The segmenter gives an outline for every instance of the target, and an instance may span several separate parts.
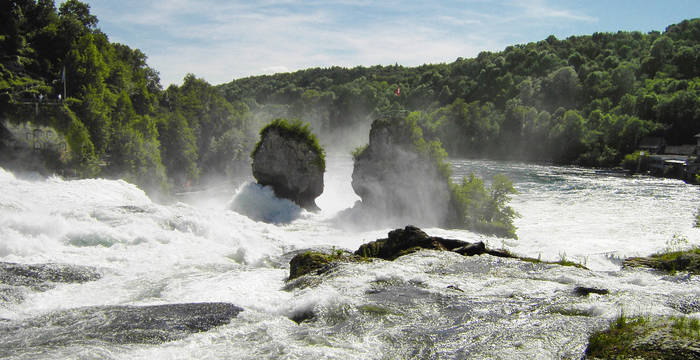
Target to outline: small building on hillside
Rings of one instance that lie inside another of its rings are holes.
[[[10,147],[15,150],[27,150],[40,151],[45,150],[57,152],[62,156],[67,156],[68,146],[65,138],[54,129],[48,126],[36,125],[30,122],[25,122],[17,125],[7,121],[0,121],[0,141],[2,141],[4,146]]]
[[[652,155],[648,157],[649,165],[649,171],[652,175],[657,176],[681,179],[685,179],[687,175],[686,166],[688,160],[688,156],[680,155],[665,155]]]
[[[688,161],[687,166],[687,175],[690,182],[698,183],[697,175],[700,175],[700,133],[695,135],[696,142],[694,156],[690,158],[694,161]]]
[[[671,155],[677,155],[690,156],[696,154],[696,145],[667,145],[665,148],[664,154]]]
[[[700,134],[695,134],[696,144],[674,145],[667,145],[664,138],[658,137],[643,137],[638,146],[638,150],[646,153],[648,157],[648,170],[651,175],[680,179],[691,182],[697,182],[696,174],[700,174]]]
[[[0,120],[0,165],[6,168],[33,171],[49,174],[60,169],[69,162],[71,157],[70,150],[66,138],[51,127],[25,122],[17,124],[6,120]]]
[[[663,154],[665,151],[666,143],[664,138],[660,137],[643,137],[640,142],[638,146],[639,150],[647,152],[650,154]]]

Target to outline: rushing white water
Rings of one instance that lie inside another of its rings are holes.
[[[516,222],[520,241],[507,242],[515,252],[554,261],[564,256],[598,270],[612,270],[616,268],[607,257],[645,256],[671,246],[675,237],[697,244],[700,239],[700,229],[694,228],[695,215],[699,209],[700,191],[697,186],[686,184],[678,180],[642,176],[624,177],[599,175],[593,169],[531,165],[519,163],[513,163],[455,160],[453,166],[455,178],[460,178],[472,172],[485,179],[490,179],[495,173],[506,173],[512,180],[520,195],[513,197],[512,206],[522,215]]]
[[[108,343],[96,341],[69,342],[65,346],[11,347],[0,339],[0,353],[11,358],[285,358],[544,358],[581,357],[589,334],[602,328],[623,309],[627,314],[686,314],[699,317],[700,280],[683,274],[667,276],[644,270],[620,270],[618,258],[633,255],[647,255],[671,245],[674,239],[687,239],[687,245],[700,244],[700,232],[692,226],[700,194],[697,188],[678,181],[645,177],[616,177],[597,175],[594,170],[481,161],[453,160],[456,178],[471,172],[488,177],[500,171],[512,177],[519,192],[511,203],[521,216],[517,221],[519,240],[503,240],[459,230],[425,229],[429,234],[471,241],[483,240],[492,247],[504,246],[519,254],[553,260],[563,257],[585,263],[591,270],[529,263],[486,256],[463,257],[455,253],[424,251],[389,261],[342,265],[308,286],[286,286],[289,260],[297,250],[322,247],[354,250],[363,243],[387,236],[388,228],[356,233],[335,226],[333,216],[358,200],[350,188],[351,158],[329,155],[324,194],[316,201],[323,211],[313,214],[270,197],[267,190],[247,184],[237,191],[237,199],[226,196],[198,199],[196,206],[185,203],[162,205],[152,202],[140,189],[126,182],[100,179],[65,181],[58,178],[26,180],[0,168],[0,261],[28,264],[61,263],[96,267],[103,275],[100,280],[78,284],[59,284],[45,291],[26,290],[23,301],[0,301],[0,324],[13,324],[55,311],[95,305],[143,305],[194,302],[229,302],[245,309],[228,324],[178,340],[157,345]],[[256,207],[274,212],[279,224],[260,223],[230,209],[237,206]],[[610,289],[610,295],[575,296],[572,290],[576,285]],[[289,318],[312,312],[314,319],[298,324]],[[28,338],[34,329],[25,329]]]

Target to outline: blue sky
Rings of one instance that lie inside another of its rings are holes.
[[[499,0],[408,1],[380,0],[263,0],[259,1],[227,0],[174,0],[166,1],[144,0],[84,0],[100,21],[98,25],[112,40],[140,49],[149,57],[148,65],[160,71],[162,85],[180,84],[186,73],[192,73],[215,85],[246,76],[292,71],[313,67],[401,64],[406,66],[450,62],[459,57],[472,58],[482,51],[499,51],[510,45],[542,40],[552,34],[561,39],[571,36],[600,32],[664,30],[667,25],[700,16],[700,0],[633,1],[629,0],[580,1],[531,0],[527,1]]]

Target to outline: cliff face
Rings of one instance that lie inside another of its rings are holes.
[[[424,226],[440,226],[447,222],[450,194],[448,181],[441,173],[431,157],[420,152],[414,142],[415,135],[409,124],[401,119],[379,119],[372,124],[368,147],[356,156],[352,178],[352,188],[360,196],[362,209],[371,213],[376,220],[385,219],[393,219],[392,223],[413,223]]]
[[[324,171],[322,155],[305,140],[294,137],[286,136],[278,128],[271,128],[263,134],[258,147],[254,154],[252,167],[253,175],[260,184],[272,187],[277,197],[289,199],[308,210],[319,210],[314,201],[323,191],[323,175]]]

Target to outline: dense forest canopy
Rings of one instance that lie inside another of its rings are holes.
[[[67,139],[71,155],[68,162],[49,164],[55,168],[71,168],[79,176],[121,176],[148,189],[163,189],[195,182],[203,178],[248,171],[248,155],[255,141],[247,125],[250,112],[244,103],[226,100],[216,88],[192,75],[186,75],[182,86],[171,86],[163,91],[157,72],[146,64],[146,54],[122,44],[111,43],[106,35],[99,30],[97,18],[89,13],[89,5],[73,0],[66,1],[57,10],[52,0],[2,1],[0,44],[0,117],[16,123],[29,121],[53,127]]]
[[[649,135],[664,136],[670,144],[694,143],[693,135],[700,133],[700,18],[667,27],[665,33],[655,32],[644,34],[637,32],[597,33],[590,36],[573,36],[561,41],[553,36],[536,43],[510,46],[501,52],[483,52],[473,59],[458,59],[452,63],[407,68],[400,65],[346,68],[316,68],[290,73],[244,78],[219,86],[229,101],[245,101],[255,111],[286,111],[287,116],[308,119],[322,135],[361,125],[386,112],[399,109],[422,112],[420,126],[428,137],[440,139],[451,156],[511,158],[525,160],[541,160],[588,165],[614,166],[619,164],[624,155],[633,151],[642,137]],[[396,87],[400,87],[400,96],[393,95]]]
[[[86,3],[69,0],[57,7],[52,0],[13,0],[0,2],[0,119],[14,124],[31,123],[53,128],[66,139],[69,148],[67,158],[44,157],[51,171],[70,169],[76,176],[121,176],[148,189],[166,189],[205,182],[218,178],[250,174],[249,158],[260,128],[275,118],[297,118],[311,123],[322,144],[339,144],[343,138],[355,146],[366,140],[370,122],[388,112],[419,111],[419,124],[428,140],[440,140],[451,156],[507,158],[607,166],[617,166],[625,155],[634,151],[642,137],[649,135],[664,136],[670,144],[691,143],[700,129],[700,19],[687,20],[659,32],[644,34],[637,32],[599,33],[560,40],[552,36],[540,42],[511,46],[500,52],[484,52],[472,59],[457,59],[454,63],[404,67],[399,65],[346,68],[315,68],[289,73],[245,78],[215,87],[191,74],[185,77],[182,85],[162,88],[157,71],[147,66],[145,53],[122,44],[110,42]],[[360,128],[360,141],[347,135]]]

